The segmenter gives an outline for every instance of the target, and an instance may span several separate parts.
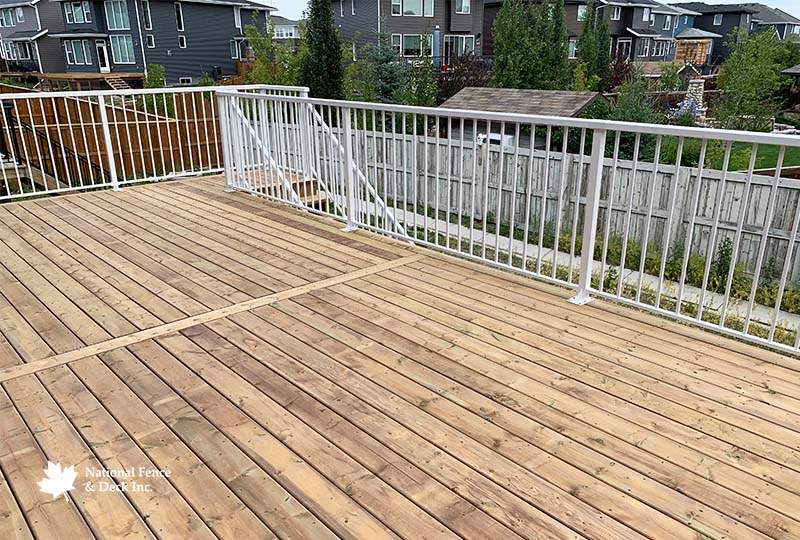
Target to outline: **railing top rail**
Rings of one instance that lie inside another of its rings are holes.
[[[0,100],[53,98],[72,97],[76,98],[98,96],[125,96],[129,95],[138,96],[152,94],[172,93],[212,92],[219,92],[225,90],[231,90],[243,95],[248,95],[241,90],[268,90],[303,93],[308,91],[308,87],[294,86],[264,85],[239,85],[223,86],[217,85],[215,86],[201,86],[134,89],[112,90],[63,91],[45,92],[19,92],[0,94]]]
[[[506,122],[532,124],[543,127],[547,126],[624,132],[711,140],[716,139],[728,142],[739,142],[751,144],[800,147],[800,136],[779,134],[669,125],[625,122],[539,115],[410,106],[405,105],[309,98],[295,96],[252,94],[241,92],[232,87],[224,87],[216,91],[220,95],[279,101],[308,103],[314,105],[346,107],[382,112],[417,114],[482,121]]]

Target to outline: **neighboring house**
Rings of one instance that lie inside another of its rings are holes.
[[[725,4],[711,5],[700,2],[680,3],[678,7],[700,13],[694,17],[694,28],[718,35],[720,37],[709,38],[713,40],[709,64],[714,65],[720,64],[730,53],[726,43],[733,32],[743,32],[750,33],[756,29],[757,24],[753,19],[758,10],[743,4]]]
[[[756,25],[755,31],[770,27],[774,28],[780,39],[784,40],[793,36],[800,37],[800,19],[797,18],[779,9],[770,7],[759,3],[746,3],[745,6],[756,10],[752,18]]]
[[[674,54],[674,33],[679,20],[680,13],[671,7],[651,0],[604,0],[597,10],[607,22],[612,39],[612,55],[622,57],[639,62],[656,62],[671,61]]]
[[[679,13],[678,20],[674,33],[675,37],[675,47],[674,60],[682,64],[691,64],[698,68],[709,64],[713,51],[714,40],[724,37],[722,35],[704,30],[695,28],[695,18],[703,14],[687,9],[681,5],[670,6]]]
[[[235,61],[245,53],[243,23],[255,19],[265,28],[270,8],[247,0],[186,0],[177,2],[160,0],[34,0],[28,3],[16,3],[0,0],[0,35],[3,44],[2,52],[11,70],[15,68],[39,72],[69,80],[70,73],[82,80],[96,73],[95,79],[117,85],[115,77],[146,73],[147,64],[159,64],[165,67],[167,84],[194,83],[205,73],[216,78],[235,73]]]
[[[39,48],[39,41],[48,32],[42,29],[37,13],[37,5],[40,0],[22,2],[11,0],[0,0],[0,38],[2,58],[6,61],[7,70],[13,72],[40,71],[42,62],[42,52]]]
[[[273,25],[273,39],[277,42],[288,46],[296,50],[299,45],[301,33],[300,21],[291,20],[277,15],[271,15],[270,18]]]
[[[479,54],[482,46],[482,30],[484,7],[483,0],[332,0],[334,22],[340,30],[344,40],[353,42],[354,52],[359,45],[377,43],[378,35],[382,33],[390,36],[392,45],[400,57],[410,60],[424,56],[432,56],[447,64],[457,56]]]

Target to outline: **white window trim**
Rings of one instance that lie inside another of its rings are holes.
[[[149,48],[155,48],[156,45],[154,35],[152,34],[148,34],[145,36],[146,40],[146,47]]]
[[[178,84],[192,84],[193,80],[192,77],[179,77],[178,82]]]
[[[571,59],[577,59],[577,39],[569,39],[568,46],[568,58]]]
[[[184,35],[178,35],[178,47],[182,49],[186,49],[187,47],[187,43],[186,36]]]
[[[586,16],[588,10],[588,6],[583,5],[579,5],[577,9],[577,12],[576,19],[578,22],[582,22]]]
[[[616,43],[615,56],[619,55],[620,51],[620,43],[624,43],[628,45],[628,54],[626,58],[630,58],[632,50],[632,38],[619,38]]]
[[[351,0],[351,15],[356,15],[355,2],[355,0]]]
[[[25,19],[23,7],[19,6],[21,7],[16,7],[16,14],[15,12],[17,22],[25,22]]]
[[[66,60],[68,65],[92,65],[92,59],[89,48],[89,41],[86,39],[72,39],[63,41],[63,47],[65,51]],[[83,50],[84,56],[84,62],[78,62],[74,53],[74,43],[78,43]]]
[[[466,15],[471,14],[471,0],[466,0],[466,7],[467,5],[466,11],[459,11],[459,7],[458,0],[457,1],[455,12],[457,14]]]
[[[648,22],[650,19],[651,12],[650,8],[643,8],[643,12],[642,19],[643,22]]]
[[[123,5],[125,9],[125,13],[127,13],[127,0],[104,0],[104,8],[106,17],[106,21],[108,30],[115,31],[123,31],[130,30],[130,17],[128,16],[127,26],[119,28],[113,28],[109,18],[110,13],[108,8],[109,4],[119,3]]]
[[[472,45],[472,53],[474,56],[475,50],[475,36],[471,34],[467,35],[459,34],[445,34],[443,44],[447,43],[448,40],[452,40],[454,43],[458,43],[458,41],[462,41],[465,46],[467,41],[471,41]],[[459,51],[458,56],[462,56],[464,51]],[[444,53],[444,51],[441,52]]]
[[[614,21],[618,21],[621,20],[621,16],[622,8],[619,6],[611,6],[611,11],[610,20]]]
[[[145,30],[152,30],[152,17],[150,7],[149,0],[142,0],[143,22]]]
[[[237,29],[241,29],[242,27],[241,16],[241,9],[238,5],[233,7],[234,19],[234,24]]]
[[[408,58],[417,58],[422,57],[423,45],[422,40],[423,34],[408,33],[410,34],[403,34],[401,40],[401,56]],[[419,37],[419,48],[420,54],[416,55],[405,55],[405,45],[404,41],[406,37],[413,37],[415,36]]]
[[[406,15],[404,12],[404,4],[405,0],[393,0],[391,5],[392,9],[392,16],[415,17],[421,17],[430,18],[435,17],[435,0],[420,0],[422,9],[420,15]],[[425,7],[427,3],[432,7],[430,15],[425,15]],[[393,11],[395,5],[400,5],[400,13],[396,15]],[[407,34],[410,35],[417,35],[415,34]]]
[[[390,40],[390,44],[392,48],[397,54],[398,56],[402,56],[403,50],[403,39],[402,34],[391,34]],[[395,37],[399,38],[398,39],[398,44],[396,50],[394,42]]]
[[[671,15],[665,15],[665,20],[664,24],[662,28],[664,30],[670,30],[672,27],[672,19]]]
[[[231,59],[237,60],[240,59],[238,43],[234,40],[233,39],[229,41],[229,45],[230,51],[232,53],[235,51],[235,56],[231,54]]]
[[[344,18],[344,0],[340,0],[340,17]]]
[[[132,45],[133,44],[132,35],[130,34],[114,34],[109,36],[109,46],[111,49],[111,60],[113,64],[118,65],[133,65],[136,63],[135,54],[135,50],[133,46],[131,48],[131,53],[132,61],[118,61],[114,56],[114,49],[113,42],[114,38],[120,39],[125,37],[130,38]]]
[[[650,55],[650,45],[651,39],[649,38],[644,38],[644,44],[647,46],[643,48],[643,52],[637,55],[639,57],[649,57]]]
[[[184,17],[182,10],[182,6],[180,2],[175,2],[174,5],[175,12],[176,26],[177,31],[184,31],[185,25]],[[178,17],[178,13],[180,13],[180,17]]]
[[[713,20],[713,25],[716,26],[721,26],[723,22],[724,18],[723,14],[715,14]]]
[[[16,48],[17,56],[18,60],[31,60],[31,48],[29,43],[25,42],[16,42]],[[23,56],[21,53],[22,49],[26,51],[26,56]]]
[[[403,9],[402,8],[402,0],[391,0],[390,7],[390,12],[392,16],[402,16]],[[394,12],[394,8],[397,6],[399,8],[399,12],[397,13]]]

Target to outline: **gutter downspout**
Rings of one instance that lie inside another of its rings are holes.
[[[33,44],[36,52],[37,63],[39,72],[43,73],[40,54],[37,40],[33,40]],[[30,6],[34,7],[35,12],[37,21],[37,32],[42,30],[40,17],[38,9],[38,2],[32,2]]]
[[[139,12],[139,7],[141,2],[138,0],[133,0],[136,16],[137,26],[140,43],[140,48],[142,53],[143,65],[143,73],[146,78],[148,74],[147,67],[147,63],[145,50],[145,46],[143,38],[142,29]]]

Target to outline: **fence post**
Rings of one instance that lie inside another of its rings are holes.
[[[607,133],[605,129],[598,129],[593,132],[592,150],[587,188],[586,203],[584,211],[584,225],[582,249],[581,254],[578,289],[575,296],[569,299],[571,303],[581,305],[588,303],[591,299],[589,293],[591,286],[592,271],[600,201],[606,140]],[[575,205],[580,205],[578,200]]]
[[[104,144],[107,152],[107,160],[109,169],[111,186],[113,191],[118,191],[120,190],[115,161],[114,152],[112,145],[111,135],[110,130],[105,103],[105,96],[101,94],[98,97],[98,102],[101,125],[103,133]]]
[[[299,105],[299,110],[300,116],[299,121],[300,137],[302,160],[303,175],[305,182],[313,178],[313,172],[311,154],[311,135],[312,127],[309,123],[308,109],[311,105],[302,100]],[[305,99],[309,98],[307,88],[299,91],[299,97]]]
[[[358,228],[356,220],[356,198],[355,165],[353,155],[352,128],[351,109],[348,107],[342,107],[343,125],[343,131],[344,139],[343,143],[344,151],[344,161],[347,203],[346,205],[347,219],[347,223],[343,230],[346,232],[354,231]]]
[[[232,192],[236,190],[233,182],[233,166],[230,149],[230,139],[231,129],[230,120],[228,114],[228,97],[218,93],[217,96],[218,108],[220,119],[219,124],[219,128],[222,141],[223,157],[223,166],[225,178],[225,192]]]

